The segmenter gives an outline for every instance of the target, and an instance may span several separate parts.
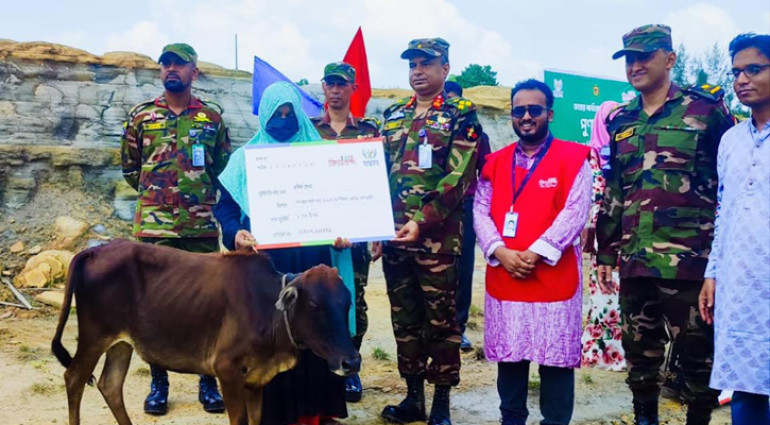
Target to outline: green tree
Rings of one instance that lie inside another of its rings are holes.
[[[492,70],[491,66],[489,65],[482,66],[477,64],[469,64],[455,80],[464,88],[479,86],[496,86],[499,84],[496,78],[497,72]]]
[[[672,79],[674,83],[681,87],[682,87],[690,83],[690,71],[691,73],[692,60],[683,44],[680,44],[676,49],[677,58],[672,70]]]
[[[296,84],[299,86],[304,86],[309,84],[308,80],[305,78],[301,78]]]

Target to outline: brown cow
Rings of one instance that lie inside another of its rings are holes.
[[[339,374],[356,373],[360,366],[360,358],[348,333],[347,313],[351,300],[336,270],[323,265],[312,268],[288,283],[287,278],[276,271],[268,257],[257,254],[195,254],[155,245],[119,240],[80,253],[72,260],[64,303],[52,347],[53,353],[66,368],[65,377],[69,408],[69,425],[79,425],[80,404],[85,384],[92,381],[92,374],[100,357],[106,352],[107,356],[98,386],[119,425],[132,424],[124,407],[122,388],[134,348],[145,361],[177,372],[214,375],[221,381],[223,397],[231,425],[260,425],[263,388],[277,373],[293,368],[303,345],[327,361],[330,369]],[[69,314],[73,293],[77,298],[78,334],[77,350],[73,359],[60,341]]]

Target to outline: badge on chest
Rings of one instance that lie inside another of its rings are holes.
[[[502,235],[505,237],[513,238],[516,236],[519,220],[519,213],[511,211],[505,214],[504,225]]]
[[[432,167],[432,156],[433,152],[432,147],[428,142],[427,137],[427,132],[423,129],[419,130],[419,135],[421,142],[418,146],[418,167],[421,169],[428,169]]]

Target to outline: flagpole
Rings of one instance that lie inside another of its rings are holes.
[[[236,32],[235,37],[235,70],[238,70],[238,36]]]

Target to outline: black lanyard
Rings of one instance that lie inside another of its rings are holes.
[[[514,152],[512,164],[512,187],[514,191],[511,209],[532,175],[547,152],[553,140],[553,136],[549,133],[546,141],[543,147],[536,157],[532,165],[529,169],[518,189],[515,188],[516,184],[515,172],[516,168],[516,153]]]

